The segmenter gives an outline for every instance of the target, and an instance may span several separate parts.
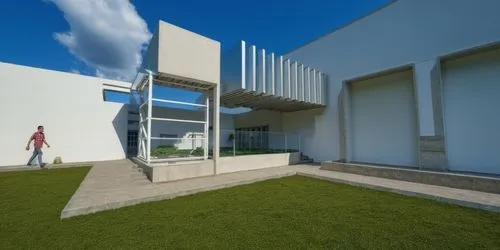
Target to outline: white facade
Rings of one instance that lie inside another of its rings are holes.
[[[236,116],[221,116],[220,123],[214,123],[214,138],[220,139],[221,147],[230,146],[228,138],[233,129],[268,125],[268,130],[281,135],[269,139],[270,148],[279,148],[285,133],[300,133],[295,142],[286,142],[317,161],[335,160],[445,170],[500,174],[500,132],[500,116],[496,114],[500,107],[500,14],[500,0],[471,1],[467,0],[398,0],[350,24],[317,39],[283,56],[241,43],[220,59],[218,43],[161,21],[141,68],[156,71],[155,80],[167,84],[181,84],[212,94],[215,108],[221,100],[229,105],[253,107],[260,110]],[[103,82],[125,87],[125,83],[0,63],[0,84],[10,89],[1,93],[4,104],[2,129],[7,132],[0,149],[6,156],[0,159],[0,166],[24,164],[30,153],[22,150],[28,137],[39,123],[46,126],[48,139],[54,147],[46,150],[45,159],[50,162],[55,156],[61,156],[65,162],[116,159],[125,158],[128,110],[124,104],[103,102],[102,98]],[[152,123],[153,138],[164,132],[182,136],[203,131],[202,127],[157,125]],[[207,117],[201,111],[183,112],[168,109],[156,108],[150,112],[163,112],[189,120],[201,120]],[[179,36],[160,36],[162,30]],[[187,36],[190,43],[181,43],[181,36]],[[209,116],[219,121],[217,110]],[[134,86],[144,82],[142,77]]]
[[[127,88],[131,85],[127,83],[79,75],[22,66],[4,63],[0,63],[0,84],[2,88],[0,95],[2,106],[0,110],[1,123],[0,127],[3,133],[0,149],[1,155],[0,166],[26,164],[32,153],[33,145],[30,151],[25,150],[29,137],[35,132],[38,125],[44,125],[46,138],[52,148],[43,148],[45,162],[52,163],[55,157],[60,156],[64,162],[80,162],[122,159],[126,157],[127,135],[127,121],[128,111],[126,105],[118,103],[106,102],[103,99],[104,84],[111,84]]]
[[[360,129],[355,124],[357,117],[353,117],[350,97],[342,91],[349,93],[350,82],[359,78],[401,68],[410,68],[414,74],[416,109],[417,118],[406,118],[418,121],[417,130],[420,137],[444,136],[447,141],[448,158],[446,163],[450,169],[455,170],[500,173],[499,169],[491,170],[492,166],[500,166],[500,160],[485,148],[493,146],[498,147],[494,142],[480,144],[477,142],[469,146],[470,154],[462,152],[460,158],[455,158],[459,145],[448,145],[452,142],[457,143],[461,140],[471,141],[473,139],[456,139],[459,127],[451,128],[456,122],[445,119],[469,119],[464,113],[452,118],[462,104],[455,103],[449,98],[456,98],[460,93],[445,93],[452,88],[446,81],[450,77],[456,77],[454,72],[443,80],[445,129],[440,129],[442,122],[440,113],[439,101],[433,100],[433,92],[439,94],[440,90],[433,90],[433,82],[441,83],[440,63],[445,57],[480,47],[487,47],[500,43],[499,15],[500,1],[494,0],[475,1],[458,0],[425,1],[419,0],[398,0],[379,10],[342,28],[317,39],[289,53],[288,57],[302,62],[320,70],[328,76],[328,105],[319,116],[316,111],[306,111],[287,114],[282,121],[283,124],[292,124],[299,119],[308,130],[302,134],[304,151],[318,161],[343,159],[345,153],[347,160],[353,160],[362,148],[352,149],[359,140],[352,134]],[[499,72],[496,62],[477,70],[485,71],[469,79],[488,82],[479,84],[472,88],[489,88],[489,94],[482,96],[489,101],[491,110],[498,109],[499,91],[495,92],[499,78],[493,72]],[[476,132],[482,128],[498,127],[496,119],[483,111],[473,115],[479,122]],[[399,109],[399,113],[394,114],[397,118],[386,130],[396,129],[404,123],[412,123],[408,120],[403,120],[405,109]],[[380,141],[380,135],[376,133],[366,133],[363,140],[372,142],[371,149],[376,150],[375,141]],[[479,155],[483,155],[484,167],[475,168],[473,162],[477,162]],[[414,161],[415,155],[406,153],[406,159],[393,163]],[[496,84],[489,80],[478,79],[482,76],[496,80]],[[470,133],[466,138],[472,138],[481,134]],[[409,144],[414,144],[415,140],[407,135]],[[380,119],[388,119],[382,111]],[[427,155],[420,152],[421,161]],[[396,151],[395,155],[403,156],[402,152]],[[475,104],[477,113],[481,104]],[[383,164],[392,163],[384,159]],[[476,90],[485,93],[487,89]],[[459,105],[453,109],[449,105]],[[487,133],[495,133],[490,128]],[[412,148],[419,149],[415,144]]]
[[[29,151],[24,150],[29,138],[35,131],[38,125],[44,125],[46,136],[51,148],[43,147],[43,161],[51,164],[55,157],[62,157],[63,163],[100,161],[122,159],[127,158],[127,131],[138,131],[138,125],[132,122],[139,120],[139,116],[134,113],[129,114],[129,108],[127,104],[104,101],[104,90],[126,92],[130,87],[130,83],[49,70],[4,63],[0,63],[0,84],[6,91],[1,92],[0,96],[4,108],[0,112],[2,119],[1,128],[4,134],[0,149],[2,156],[0,160],[0,166],[25,165],[32,153],[33,145]],[[159,122],[152,122],[152,137],[158,137],[162,135],[175,135],[185,139],[191,135],[203,134],[203,127],[199,124]],[[205,113],[201,110],[189,110],[164,107],[154,107],[152,113],[156,116],[163,117],[167,116],[175,119],[198,120],[204,120]],[[221,141],[221,147],[229,147],[233,145],[227,140],[228,133],[234,131],[234,119],[232,115],[222,114],[220,124],[223,131],[222,136],[227,139]],[[201,146],[192,144],[192,140],[180,140],[173,142],[178,149],[191,149]],[[167,142],[159,140],[152,140],[152,149]],[[201,144],[202,140],[194,143]]]

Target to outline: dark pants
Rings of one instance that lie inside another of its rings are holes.
[[[36,148],[35,146],[33,153],[33,154],[29,160],[28,163],[28,165],[31,165],[32,161],[38,156],[38,165],[41,166],[42,166],[43,160],[42,162],[42,157],[43,153],[41,149],[42,148]]]

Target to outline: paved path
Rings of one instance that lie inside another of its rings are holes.
[[[407,195],[429,198],[465,206],[500,212],[500,195],[487,193],[407,182],[345,173],[322,170],[318,166],[304,165],[289,166],[233,173],[165,183],[153,184],[128,160],[96,163],[61,213],[61,218],[65,218],[128,206],[146,202],[170,199],[195,193],[246,184],[269,179],[291,176],[296,174],[330,181],[394,192]]]
[[[38,166],[34,165],[34,166],[23,165],[5,166],[0,166],[0,172],[4,172],[25,171],[33,171],[47,169],[68,168],[74,167],[91,166],[95,164],[95,162],[81,162],[79,163],[73,163],[53,164],[46,164],[42,169]]]

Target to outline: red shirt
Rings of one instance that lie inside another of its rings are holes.
[[[36,132],[32,135],[31,140],[34,140],[34,147],[37,148],[42,148],[43,144],[43,143],[45,139],[44,133],[40,132]]]

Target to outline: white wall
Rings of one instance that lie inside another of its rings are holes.
[[[238,44],[227,52],[225,54],[221,59],[221,67],[223,71],[221,73],[221,94],[228,93],[238,89],[245,88],[244,84],[246,79],[245,70],[245,66],[244,62],[245,58],[245,42],[241,40]]]
[[[235,116],[234,120],[235,128],[244,128],[258,126],[269,125],[269,132],[282,132],[281,112],[272,111],[264,110],[259,111],[253,111],[242,114]]]
[[[220,78],[220,44],[219,42],[189,31],[160,20],[157,31],[159,35],[152,38],[158,37],[158,56],[158,71],[171,76],[197,80],[219,85]]]
[[[44,161],[50,163],[58,156],[62,157],[63,162],[77,162],[121,159],[125,158],[127,133],[127,108],[122,104],[103,101],[103,83],[108,83],[126,86],[126,83],[67,73],[9,64],[0,63],[0,97],[1,103],[0,116],[2,121],[0,125],[3,135],[0,144],[0,166],[26,164],[32,153],[25,150],[28,139],[36,129],[38,125],[44,125],[47,139],[52,148],[44,148]]]
[[[282,131],[290,133],[291,132],[296,132],[300,137],[300,148],[301,152],[308,156],[317,155],[318,152],[322,152],[329,149],[328,148],[324,148],[322,144],[317,142],[323,141],[323,137],[328,137],[329,135],[322,134],[315,132],[319,127],[316,125],[324,125],[328,126],[330,124],[322,122],[325,117],[324,113],[324,109],[316,109],[314,110],[308,110],[289,113],[283,113],[282,118]],[[328,128],[323,128],[323,131],[327,131],[329,129],[335,129],[332,127]],[[291,143],[299,143],[295,140],[292,140]]]
[[[500,1],[494,0],[471,1],[467,0],[399,0],[376,12],[345,27],[320,38],[288,54],[292,60],[297,60],[320,70],[328,75],[328,105],[323,116],[315,116],[308,112],[298,112],[294,115],[289,115],[284,118],[283,123],[287,124],[299,121],[305,126],[310,128],[307,135],[309,148],[304,150],[317,160],[335,160],[340,158],[339,139],[338,99],[343,81],[408,64],[416,64],[458,51],[473,47],[500,41],[500,28],[498,30]]]

